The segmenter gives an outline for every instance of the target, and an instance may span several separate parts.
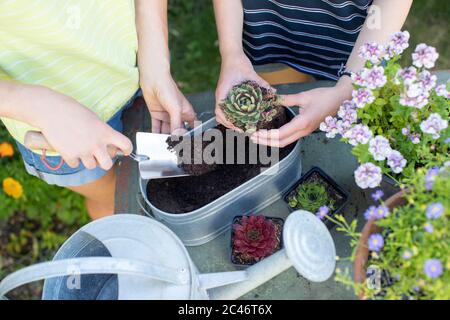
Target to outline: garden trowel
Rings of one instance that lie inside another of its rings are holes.
[[[140,177],[145,180],[152,179],[187,176],[183,169],[178,166],[178,158],[174,150],[169,150],[166,142],[170,135],[166,134],[161,134],[141,132],[137,132],[136,137],[136,153],[132,152],[129,157],[138,162]],[[57,170],[62,166],[63,162],[56,166],[51,166],[46,159],[46,151],[55,151],[41,132],[33,131],[28,131],[25,136],[25,146],[30,149],[39,150],[43,151],[41,158],[45,166],[51,170]],[[108,151],[111,155],[120,156],[124,156],[122,152],[111,146],[108,146]]]

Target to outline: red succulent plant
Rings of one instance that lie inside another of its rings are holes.
[[[248,258],[252,258],[257,261],[273,253],[278,243],[275,223],[271,220],[266,218],[262,215],[252,215],[250,216],[243,216],[239,222],[233,225],[234,233],[234,238],[233,245],[236,252]]]

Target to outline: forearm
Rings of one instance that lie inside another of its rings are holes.
[[[372,3],[377,9],[379,13],[379,17],[368,17],[360,33],[350,56],[347,63],[347,67],[350,71],[355,72],[363,68],[365,62],[358,54],[359,48],[366,43],[373,42],[384,44],[388,41],[390,35],[398,31],[400,31],[408,15],[413,0],[376,0]],[[380,19],[379,24],[373,23],[372,19]]]
[[[45,108],[46,108],[45,104],[39,103],[39,99],[35,99],[44,94],[48,94],[49,89],[43,87],[23,84],[6,81],[0,81],[0,116],[17,120],[27,123],[33,126],[39,127],[41,123],[40,115],[46,112]]]
[[[168,0],[136,0],[136,23],[138,38],[138,62],[140,74],[140,81],[143,88],[152,81],[152,75],[164,73],[170,73],[170,55],[168,45],[167,1]]]
[[[232,56],[243,54],[242,38],[243,26],[243,9],[241,0],[214,0],[214,8],[221,55],[223,60]]]
[[[374,17],[369,16],[366,21],[358,37],[347,63],[347,71],[356,72],[364,67],[365,62],[359,55],[359,48],[369,42],[374,42],[382,44],[386,43],[390,35],[398,31],[400,31],[408,15],[413,0],[375,0],[373,3],[377,11]],[[341,87],[344,95],[346,99],[351,97],[352,85],[351,79],[347,76],[344,76],[339,79],[337,85]],[[378,26],[374,19],[380,19]]]

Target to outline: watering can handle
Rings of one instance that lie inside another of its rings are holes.
[[[139,276],[153,279],[175,284],[186,284],[189,280],[189,273],[187,270],[164,267],[136,260],[131,260],[108,257],[87,257],[83,258],[75,258],[41,263],[30,266],[11,274],[4,278],[0,285],[0,299],[6,299],[6,294],[14,289],[26,284],[45,279],[64,276],[76,276],[84,274],[121,274]]]

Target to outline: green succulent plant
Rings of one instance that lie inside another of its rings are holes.
[[[221,104],[221,107],[227,119],[237,127],[249,133],[251,133],[259,129],[262,124],[271,122],[278,114],[280,109],[279,105],[277,103],[278,99],[274,92],[270,90],[261,87],[256,83],[252,81],[246,81],[233,87],[226,98]]]
[[[326,189],[322,184],[315,182],[307,182],[300,185],[296,190],[288,199],[288,204],[293,208],[300,208],[313,213],[317,212],[320,207],[326,205],[332,210],[334,206],[334,201],[328,197],[328,193]]]

